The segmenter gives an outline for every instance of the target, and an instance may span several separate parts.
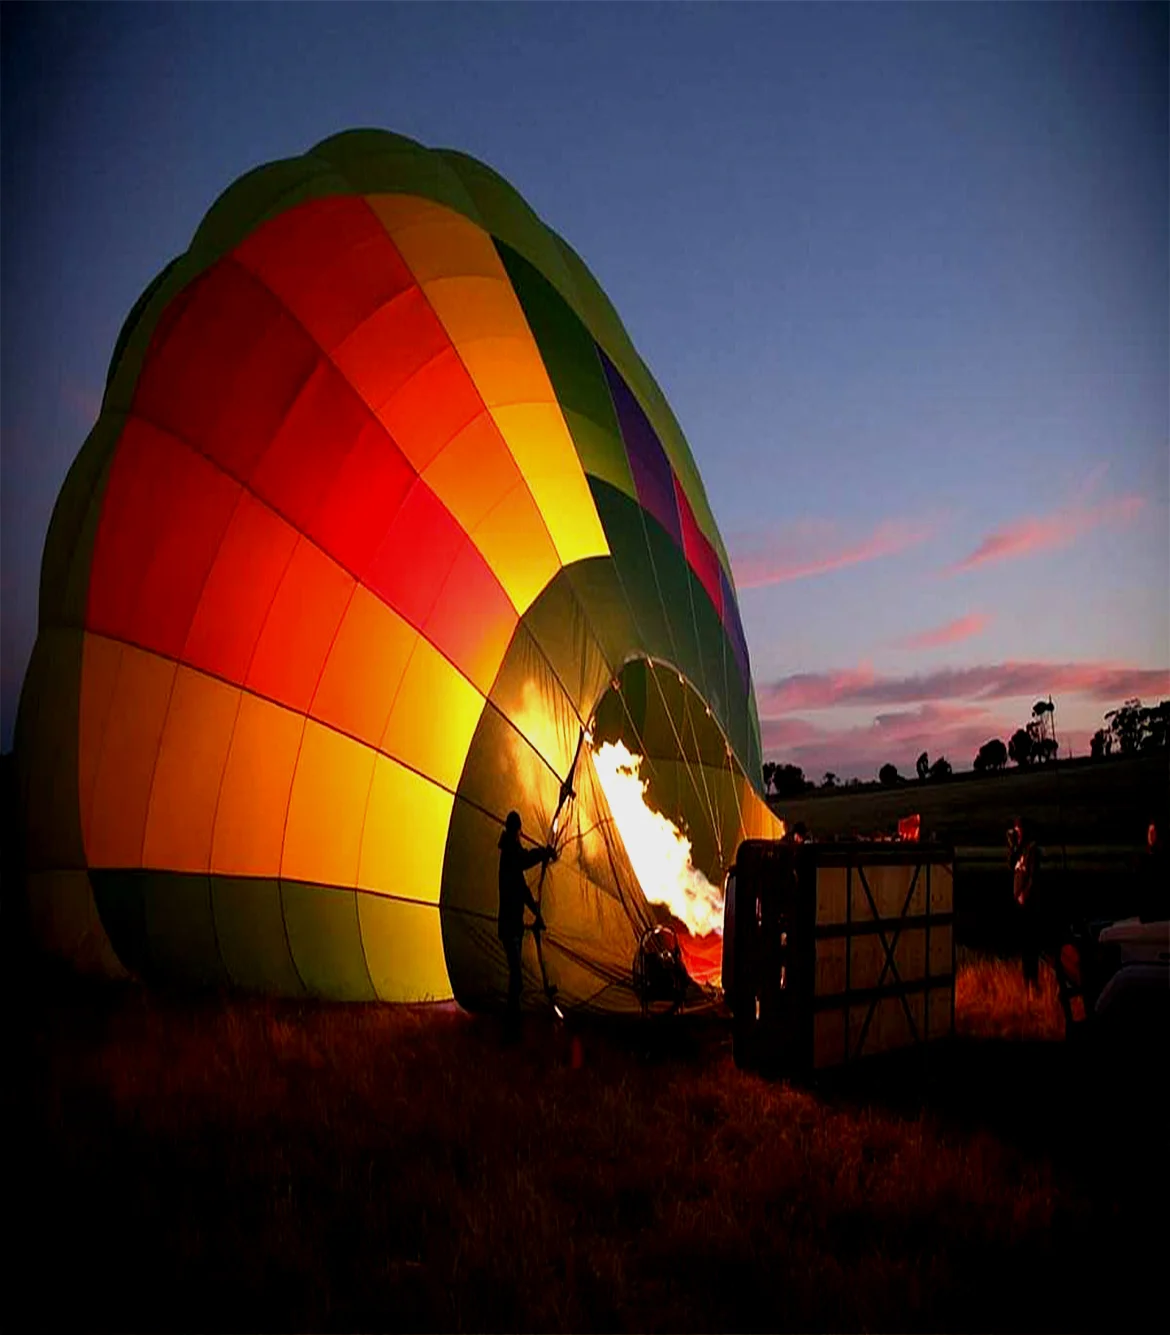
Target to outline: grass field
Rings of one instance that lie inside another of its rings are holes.
[[[502,1048],[496,1021],[454,1009],[308,1005],[222,997],[180,998],[38,974],[8,988],[10,1074],[4,1092],[9,1240],[6,1325],[108,1330],[1075,1330],[1136,1328],[1163,1296],[1166,1185],[1163,1061],[1112,1085],[1064,1044],[1051,978],[1035,997],[1024,991],[1015,965],[963,952],[957,990],[959,1037],[924,1066],[895,1058],[818,1087],[766,1082],[736,1070],[720,1023],[650,1022],[621,1031],[577,1030],[583,1061],[574,1067],[571,1038],[534,1013],[520,1047]]]

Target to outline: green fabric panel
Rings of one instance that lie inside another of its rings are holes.
[[[690,599],[690,571],[684,554],[657,520],[643,511],[646,535],[662,604],[666,610],[675,648],[674,664],[701,693],[707,691]]]
[[[189,985],[218,987],[231,981],[219,952],[212,909],[210,880],[209,875],[152,870],[138,873],[142,878],[145,931],[150,972],[154,975]]]
[[[567,692],[581,718],[587,722],[598,700],[609,685],[612,676],[608,659],[591,626],[590,619],[575,592],[566,570],[562,569],[524,616],[522,624],[531,635],[559,681]]]
[[[616,310],[592,273],[571,245],[560,234],[552,233],[560,256],[570,279],[570,286],[558,288],[598,343],[603,347],[616,365],[630,357],[636,357],[632,342]]]
[[[443,954],[438,905],[402,900],[375,893],[358,893],[357,905],[368,971],[379,999],[391,1003],[450,1000],[452,994]]]
[[[294,997],[304,995],[305,991],[289,950],[283,914],[279,881],[274,878],[255,878],[212,876],[211,893],[216,931],[221,955],[232,982],[240,988],[268,995]]]
[[[376,1000],[376,993],[365,964],[354,890],[282,880],[280,888],[288,939],[297,972],[310,994],[329,1000],[350,1001]]]
[[[150,958],[147,938],[144,900],[145,882],[142,871],[94,869],[89,872],[96,903],[103,927],[120,962],[128,971],[143,977],[149,977]]]
[[[610,556],[585,559],[563,569],[562,575],[569,583],[584,613],[610,671],[615,675],[628,656],[640,647],[637,628],[614,563]]]
[[[444,160],[457,175],[474,201],[483,224],[493,236],[503,241],[524,256],[557,286],[568,292],[572,281],[560,251],[550,231],[515,189],[501,176],[488,166],[465,154],[450,150],[436,150],[436,154]]]
[[[101,920],[88,873],[77,869],[59,870],[28,871],[24,884],[32,936],[48,954],[67,962],[82,973],[113,979],[126,978],[126,972],[115,952]]]
[[[695,752],[704,765],[720,768],[726,764],[726,743],[721,727],[713,711],[709,712],[705,702],[693,693],[689,693],[687,699],[687,721]]]
[[[513,725],[560,779],[564,778],[571,768],[581,733],[582,723],[567,692],[529,631],[522,624],[516,632],[489,696],[498,713]],[[530,763],[526,755],[523,764]]]
[[[26,679],[29,694],[22,697],[20,780],[24,810],[25,850],[26,864],[30,869],[86,867],[81,825],[78,790],[80,686],[84,632],[78,629],[50,627],[41,631],[35,643]]]
[[[328,163],[350,184],[350,191],[365,195],[391,193],[416,195],[453,209],[482,226],[482,220],[474,201],[459,177],[442,156],[409,139],[386,132],[358,131],[335,136],[310,149],[311,156]]]
[[[723,653],[723,642],[726,636],[722,623],[703,585],[688,565],[687,572],[705,690],[705,704],[709,706],[719,723],[723,723],[727,697]]]
[[[625,449],[593,338],[563,298],[531,264],[504,243],[497,241],[497,247],[532,331],[586,473],[603,479],[635,500],[636,492]]]
[[[592,477],[589,483],[623,589],[638,631],[638,641],[646,654],[672,663],[676,661],[676,653],[656,581],[640,507],[612,486]]]
[[[557,806],[561,778],[512,725],[502,717],[496,708],[488,707],[483,711],[471,744],[457,792],[466,800],[477,806],[497,821],[497,839],[508,811],[514,809],[521,815],[524,832],[539,842],[543,842]],[[448,853],[453,852],[448,838]]]
[[[57,625],[81,628],[85,624],[93,552],[116,447],[124,420],[121,415],[103,415],[75,464],[84,464],[76,476],[71,471],[53,513],[46,542],[41,574],[39,623],[42,628]]]

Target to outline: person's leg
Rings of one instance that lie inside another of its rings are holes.
[[[514,1025],[519,1022],[522,987],[521,938],[509,937],[504,942],[509,971],[507,1014],[509,1022]]]
[[[1024,906],[1021,915],[1021,949],[1024,981],[1030,988],[1038,984],[1039,949],[1040,949],[1038,926],[1034,910],[1029,906]]]

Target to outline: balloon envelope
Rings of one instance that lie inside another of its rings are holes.
[[[776,828],[759,794],[760,746],[748,656],[725,551],[683,434],[603,293],[576,254],[494,173],[474,160],[380,132],[350,132],[243,177],[212,207],[187,250],[157,278],[132,310],[116,346],[100,417],[68,475],[51,522],[43,561],[39,632],[22,696],[17,733],[32,917],[41,941],[85,969],[339,999],[496,1001],[506,989],[505,959],[496,936],[498,840],[506,812],[517,809],[529,841],[556,841],[561,856],[540,879],[545,974],[565,1004],[628,1010],[637,943],[659,917],[634,876],[591,759],[596,745],[618,739],[643,758],[649,802],[687,832],[696,866],[718,884],[740,839]],[[526,965],[539,976],[533,941],[525,939]]]

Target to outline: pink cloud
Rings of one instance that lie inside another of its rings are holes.
[[[1142,509],[1145,500],[1141,496],[1131,495],[1111,499],[1091,507],[1077,506],[1047,515],[1030,517],[999,527],[988,534],[966,558],[947,568],[946,573],[959,573],[992,562],[1026,556],[1039,552],[1065,547],[1092,530],[1105,524],[1118,523],[1131,519]]]
[[[1170,694],[1170,669],[1139,669],[1125,665],[1094,662],[1070,663],[1008,662],[963,668],[946,668],[919,675],[877,677],[868,666],[850,671],[796,674],[756,688],[761,716],[771,718],[790,713],[847,706],[896,705],[948,699],[994,700],[1065,693],[1115,703],[1131,697],[1162,697]]]
[[[882,522],[866,536],[843,535],[838,524],[828,521],[808,521],[787,525],[762,542],[741,541],[731,558],[737,589],[741,591],[813,576],[895,554],[926,541],[936,530],[937,524],[900,520]]]
[[[973,613],[940,626],[909,637],[900,642],[900,647],[911,649],[926,649],[958,643],[980,634],[992,620],[987,614]]]

